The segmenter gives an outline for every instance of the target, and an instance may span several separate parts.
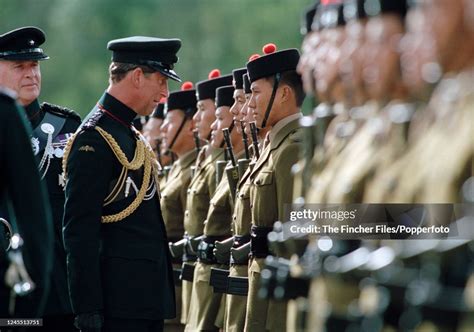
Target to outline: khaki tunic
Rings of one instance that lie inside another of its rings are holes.
[[[250,175],[252,168],[255,164],[256,160],[254,158],[237,185],[237,189],[232,218],[232,229],[233,235],[242,236],[250,234],[251,222],[250,195]],[[247,296],[240,296],[227,294],[225,302],[224,329],[226,331],[240,332],[244,330],[246,310],[247,306]],[[236,277],[248,277],[248,266],[242,265],[231,265],[229,269],[229,276]]]
[[[227,268],[227,265],[213,264],[207,264],[197,261],[194,273],[194,278],[188,322],[186,329],[188,331],[215,330],[219,327],[222,327],[222,318],[218,314],[221,308],[222,294],[213,292],[213,287],[209,285],[211,270],[212,267],[223,268]],[[204,235],[209,236],[231,236],[231,199],[228,181],[226,176],[223,176],[210,202],[207,217],[204,223]]]
[[[298,160],[301,143],[301,132],[299,122],[301,114],[297,113],[282,120],[273,127],[269,135],[270,142],[264,149],[250,175],[250,193],[252,220],[252,225],[270,227],[278,220],[285,221],[285,210],[292,201],[293,178],[289,176],[291,168]],[[252,259],[249,268],[249,292],[247,302],[247,307],[245,331],[263,331],[267,330],[274,331],[286,331],[286,303],[263,299],[259,299],[257,295],[259,289],[260,277],[264,264],[264,259]]]
[[[187,191],[191,178],[191,165],[196,161],[197,152],[193,150],[184,155],[175,162],[168,176],[167,186],[162,190],[161,197],[161,207],[168,238],[173,243],[184,235],[184,214],[186,207],[186,201]],[[174,324],[179,323],[182,311],[181,295],[182,291],[181,287],[175,287],[175,293],[177,314],[177,318],[165,323]],[[173,268],[180,268],[181,265],[174,263]]]
[[[173,166],[168,177],[167,186],[162,190],[161,197],[161,204],[162,212],[168,237],[172,241],[183,237],[184,231],[184,215],[186,208],[186,200],[188,187],[191,180],[191,165],[195,162],[197,154],[195,150],[194,150],[187,153],[176,161]]]
[[[195,175],[191,180],[187,193],[186,208],[184,219],[184,230],[191,236],[198,236],[203,234],[204,224],[207,214],[210,200],[216,189],[216,179],[215,181],[216,171],[215,164],[217,160],[223,159],[223,149],[214,149],[207,145],[200,153],[197,158]],[[182,280],[182,308],[181,323],[186,324],[188,319],[192,289],[192,282]]]

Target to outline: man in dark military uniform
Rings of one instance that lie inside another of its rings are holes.
[[[67,140],[76,130],[80,124],[80,117],[75,113],[65,108],[47,103],[39,104],[38,99],[41,89],[41,75],[39,61],[45,60],[49,58],[40,47],[45,41],[45,35],[40,29],[33,27],[25,27],[11,31],[0,36],[0,83],[14,90],[18,95],[18,100],[25,108],[26,114],[33,129],[31,141],[34,153],[38,157],[40,175],[46,182],[53,215],[55,241],[52,279],[50,292],[45,310],[44,328],[48,329],[52,326],[58,327],[63,331],[73,331],[73,316],[67,289],[66,260],[62,236],[62,220],[64,208],[64,181],[62,175],[62,158]],[[23,303],[19,302],[18,309],[21,313]]]
[[[46,301],[50,283],[50,275],[52,266],[53,240],[53,232],[50,209],[45,190],[39,176],[34,157],[31,151],[30,138],[31,130],[21,110],[16,105],[12,93],[0,89],[0,206],[11,208],[9,221],[16,225],[15,232],[18,232],[25,242],[21,250],[27,271],[35,285],[35,291],[26,299],[31,302],[30,310],[21,312],[22,317],[41,317]],[[10,296],[10,290],[4,286],[4,275],[8,265],[4,250],[8,247],[3,232],[0,236],[0,288],[0,317],[5,318],[9,315],[8,308]],[[0,215],[6,219],[7,215]]]
[[[160,207],[158,181],[158,164],[150,146],[131,124],[137,114],[142,116],[151,114],[161,99],[168,95],[168,78],[180,80],[172,68],[178,59],[176,54],[181,45],[180,39],[165,39],[137,36],[110,41],[107,48],[114,52],[109,70],[110,77],[109,86],[75,136],[70,141],[65,155],[66,195],[64,222],[64,238],[68,262],[68,279],[73,310],[76,315],[75,326],[84,331],[105,331],[163,331],[163,320],[175,317],[174,287],[171,260],[168,249],[168,241]]]

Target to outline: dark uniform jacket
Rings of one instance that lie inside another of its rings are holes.
[[[46,183],[53,216],[54,246],[53,271],[51,275],[51,287],[45,310],[45,314],[72,314],[67,285],[66,258],[62,234],[62,221],[64,210],[65,195],[64,192],[64,182],[62,178],[62,157],[67,140],[77,129],[81,122],[79,115],[72,111],[58,106],[47,103],[40,104],[36,100],[25,108],[27,116],[33,129],[32,142],[33,149],[39,163],[44,156],[45,150],[45,145],[38,143],[38,136],[42,135],[46,136],[41,126],[45,124],[50,124],[54,126],[56,130],[52,138],[52,146],[53,150],[50,160],[45,159],[44,165],[40,171],[40,174]]]
[[[110,193],[121,173],[122,167],[111,147],[94,127],[100,127],[113,137],[129,161],[133,160],[138,138],[130,126],[137,113],[110,95],[105,93],[84,123],[80,131],[73,142],[67,162],[66,200],[64,222],[64,237],[67,256],[69,286],[73,309],[76,314],[103,311],[105,316],[132,319],[156,319],[173,318],[175,314],[174,288],[171,261],[168,250],[168,242],[159,202],[159,193],[156,192],[145,200],[128,216],[117,222],[101,223],[101,217],[118,213],[129,206],[136,196],[135,191],[131,188],[128,196],[122,191],[114,201],[104,207],[104,200]],[[130,173],[139,189],[143,175],[143,166],[136,171]]]
[[[36,164],[31,148],[29,135],[31,131],[22,110],[20,111],[15,104],[14,99],[0,91],[0,203],[4,207],[9,205],[13,209],[10,219],[5,215],[0,216],[10,221],[24,240],[24,245],[22,249],[25,265],[29,274],[36,286],[36,290],[23,300],[31,304],[19,314],[23,317],[41,317],[44,308],[46,297],[49,287],[52,262],[51,258],[53,247],[51,215],[45,189],[40,182]],[[0,317],[7,317],[9,292],[3,284],[5,270],[8,266],[4,252],[0,252],[0,312]]]

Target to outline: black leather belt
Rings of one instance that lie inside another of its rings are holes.
[[[248,294],[248,290],[249,286],[247,277],[228,277],[228,281],[227,294],[234,295],[243,296],[247,296]]]
[[[210,280],[209,283],[213,288],[214,293],[225,293],[227,292],[228,282],[229,270],[221,269],[212,267],[211,270]]]
[[[251,256],[255,258],[264,258],[271,254],[269,249],[267,236],[273,229],[273,227],[255,226],[251,226]]]
[[[194,276],[194,272],[195,266],[196,265],[184,262],[183,261],[182,269],[180,277],[181,280],[190,281],[188,282],[193,282]]]

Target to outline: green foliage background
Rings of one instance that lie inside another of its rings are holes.
[[[28,25],[38,26],[46,32],[47,40],[43,47],[51,59],[41,63],[43,85],[41,99],[75,109],[82,115],[86,115],[107,86],[107,70],[111,54],[106,48],[108,40],[135,35],[181,38],[183,44],[179,54],[180,60],[175,69],[183,79],[195,82],[206,79],[208,72],[217,67],[225,74],[236,68],[243,67],[251,54],[260,53],[263,45],[268,42],[274,42],[280,49],[294,47],[300,49],[302,38],[299,33],[300,21],[304,8],[312,1],[308,0],[89,0],[0,0],[0,33]],[[180,88],[178,84],[170,82],[170,91]]]

